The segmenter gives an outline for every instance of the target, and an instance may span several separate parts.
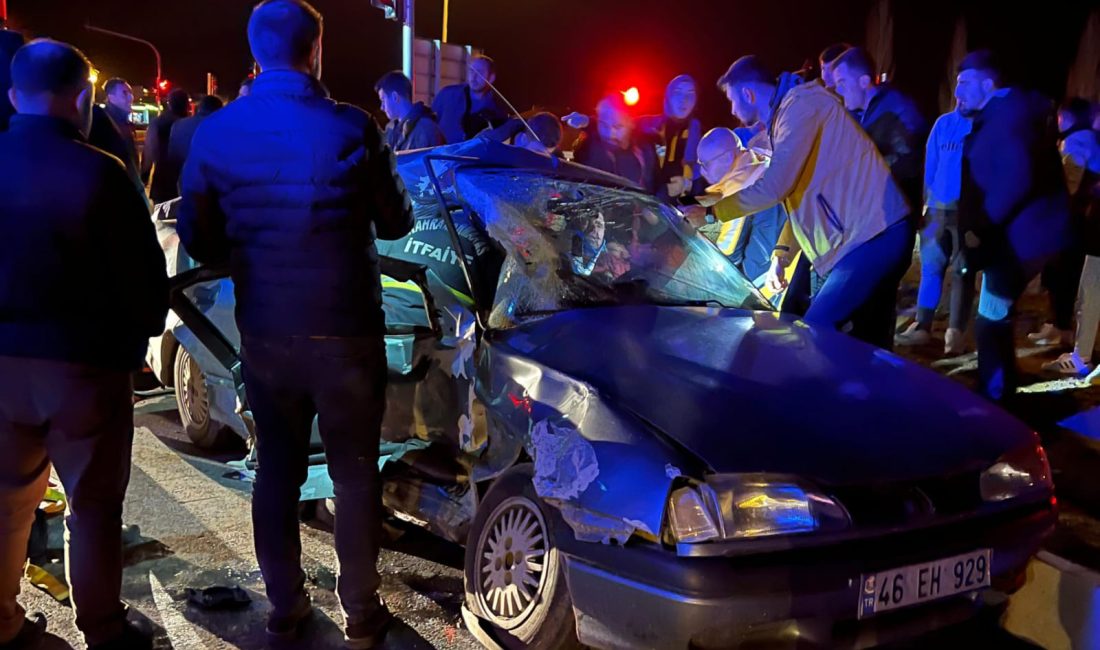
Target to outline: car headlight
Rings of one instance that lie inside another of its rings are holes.
[[[847,514],[839,504],[830,498],[813,490],[797,479],[759,474],[711,476],[704,482],[695,482],[674,490],[670,496],[668,512],[668,531],[675,543],[695,543],[717,540],[750,539],[770,536],[805,533],[826,529],[833,530],[845,527],[850,523]]]
[[[1044,449],[1037,443],[1004,455],[980,476],[980,491],[983,500],[987,502],[999,502],[1032,495],[1048,496],[1053,490],[1050,467]]]

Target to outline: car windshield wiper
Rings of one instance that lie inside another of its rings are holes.
[[[655,300],[651,303],[660,306],[704,307],[713,307],[723,309],[736,309],[736,307],[731,306],[714,299],[694,299],[692,300]]]

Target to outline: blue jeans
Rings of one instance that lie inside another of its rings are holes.
[[[984,268],[976,322],[979,371],[979,391],[991,400],[1001,401],[1014,395],[1018,382],[1014,333],[1014,306],[1028,284],[1038,273],[1038,268],[1029,269],[1012,260],[1006,260],[1000,263]]]
[[[832,268],[820,290],[814,298],[804,320],[810,323],[837,329],[850,322],[852,326],[850,334],[854,337],[885,349],[892,349],[896,312],[897,288],[911,261],[915,232],[910,219],[903,219],[870,240],[850,251]]]
[[[942,210],[929,210],[926,225],[920,233],[921,278],[917,302],[917,323],[920,328],[930,331],[937,307],[941,303],[943,284],[949,268],[955,271],[952,283],[949,328],[965,330],[968,324],[975,291],[975,277],[973,272],[965,274],[958,273],[956,261],[959,251],[960,243],[956,213]]]

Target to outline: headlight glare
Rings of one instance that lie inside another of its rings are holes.
[[[705,482],[678,489],[673,493],[669,506],[670,533],[677,542],[693,543],[715,539],[735,540],[804,533],[825,529],[832,530],[848,526],[848,516],[841,506],[828,497],[815,491],[795,478],[755,474],[710,476]],[[703,520],[704,516],[714,529],[700,525],[688,528],[687,522]],[[696,534],[705,529],[705,535]]]
[[[1040,444],[1034,444],[1006,454],[982,474],[980,480],[980,488],[982,499],[987,502],[1001,502],[1031,495],[1048,496],[1053,490],[1050,467],[1044,450]]]

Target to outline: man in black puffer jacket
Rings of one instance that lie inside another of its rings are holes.
[[[336,549],[341,572],[337,591],[345,614],[348,648],[369,648],[380,641],[391,618],[376,594],[381,580],[376,567],[381,529],[381,503],[378,457],[387,373],[379,270],[374,238],[397,239],[409,232],[413,224],[411,205],[377,126],[367,112],[330,100],[320,81],[322,16],[302,0],[267,0],[256,7],[249,22],[249,43],[262,70],[249,94],[208,117],[197,130],[183,173],[179,235],[190,256],[203,263],[229,262],[236,293],[236,320],[241,334],[244,377],[257,428],[258,472],[254,488],[253,513],[257,555],[273,610],[266,631],[275,642],[296,638],[312,612],[301,566],[297,503],[307,472],[311,424],[317,416],[337,502]]]
[[[973,129],[965,141],[959,214],[965,247],[962,252],[966,271],[984,271],[976,324],[980,389],[988,398],[1002,402],[1013,398],[1017,382],[1014,330],[1015,304],[1028,284],[1046,263],[1067,249],[1072,239],[1069,199],[1053,126],[1053,111],[1050,102],[1035,93],[1013,88],[1000,88],[1000,74],[995,61],[988,52],[974,52],[962,61],[955,90],[961,112],[973,116]]]

